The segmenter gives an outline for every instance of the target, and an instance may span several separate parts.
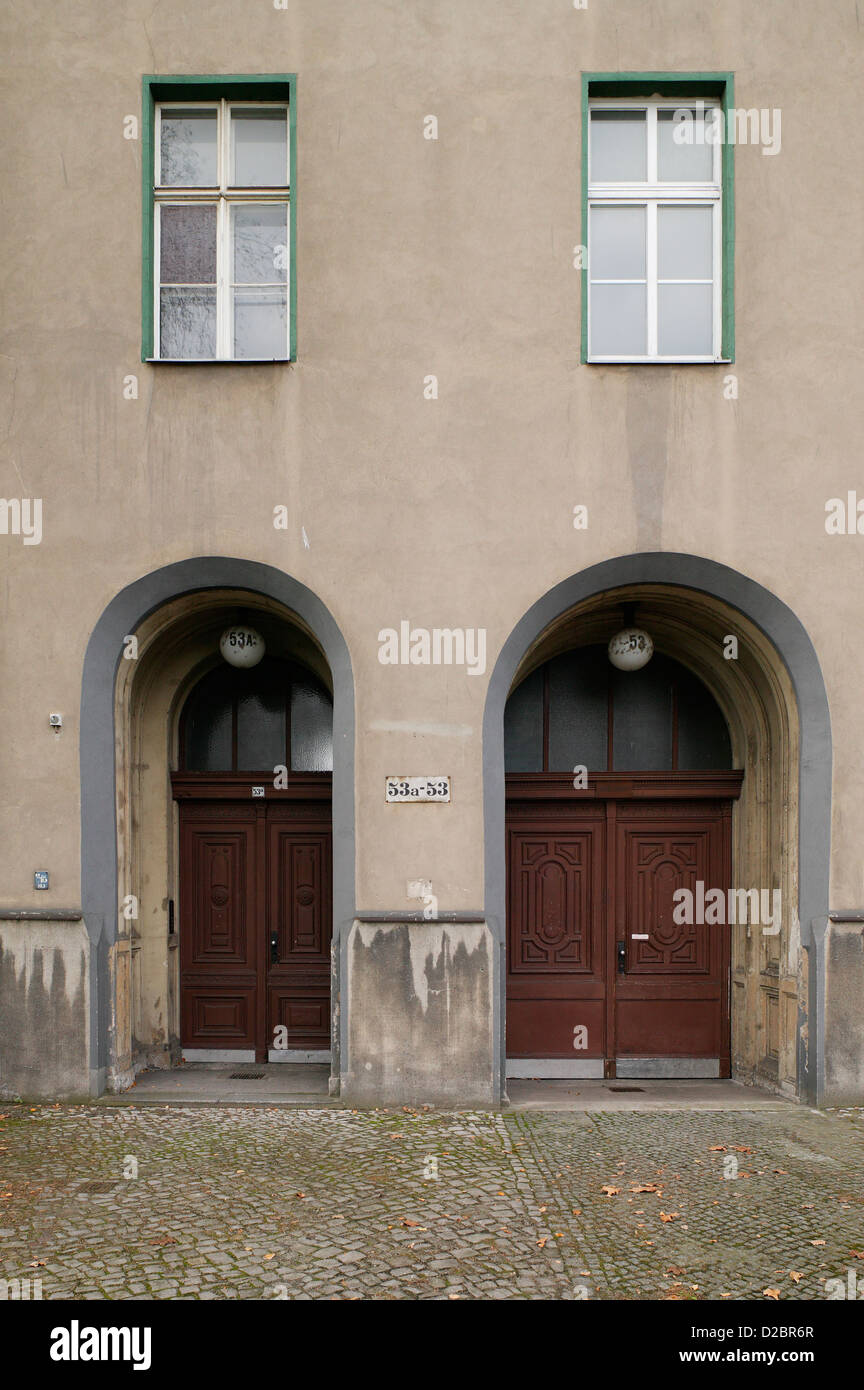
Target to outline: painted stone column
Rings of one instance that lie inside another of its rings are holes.
[[[825,947],[825,1077],[822,1105],[864,1105],[864,912],[830,912]]]
[[[398,920],[397,914],[372,913],[354,920],[349,934],[343,996],[348,1031],[346,1068],[341,1083],[342,1100],[359,1105],[431,1104],[488,1105],[497,1103],[499,1082],[493,1045],[494,964],[497,958],[491,932],[480,914],[446,914],[456,919],[432,921]]]

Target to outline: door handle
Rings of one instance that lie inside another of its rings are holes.
[[[279,963],[279,940],[278,933],[274,931],[271,935],[270,940],[270,954],[271,964],[275,965]]]
[[[617,943],[617,968],[619,973],[624,973],[626,970],[626,942],[620,939]]]

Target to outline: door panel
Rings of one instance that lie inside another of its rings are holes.
[[[516,804],[508,808],[508,869],[509,877],[507,1009],[507,1050],[510,1057],[549,1057],[574,1061],[602,1057],[606,1013],[602,875],[605,832],[602,806],[568,807],[566,818],[549,806]],[[587,1046],[574,1046],[585,1039],[573,1033],[576,1028],[587,1028]]]
[[[181,807],[180,864],[182,930],[180,944],[181,1042],[191,1048],[247,1048],[255,1046],[257,971],[255,925],[257,918],[258,869],[254,808],[201,804]]]
[[[287,1049],[320,1050],[330,1047],[330,945],[332,926],[331,887],[331,836],[328,807],[302,808],[272,803],[268,808],[269,913],[269,940],[276,938],[276,961],[271,947],[268,971],[268,1048],[273,1046],[275,1028],[284,1026],[287,1031]]]
[[[723,808],[650,804],[634,809],[619,806],[616,831],[616,894],[617,940],[624,943],[625,969],[616,978],[615,1048],[618,1058],[718,1058],[720,1075],[729,1075],[728,1003],[729,937],[728,926],[675,923],[673,893],[683,887],[695,895],[697,882],[726,891],[731,878],[729,819]],[[649,1063],[644,1075],[653,1074]]]

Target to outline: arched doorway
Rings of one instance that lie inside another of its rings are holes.
[[[331,1088],[336,1094],[345,1068],[345,1005],[339,1006],[339,985],[354,908],[354,694],[350,657],[339,627],[321,600],[286,572],[252,561],[210,556],[178,562],[140,578],[111,599],[90,637],[84,667],[81,704],[82,902],[90,943],[90,1057],[92,1094],[127,1089],[142,1066],[171,1067],[180,1059],[179,940],[179,804],[172,796],[171,773],[179,770],[179,721],[188,693],[220,661],[218,639],[227,624],[248,619],[266,636],[269,653],[307,666],[333,695],[333,858],[332,891]]]
[[[299,661],[267,658],[248,671],[220,663],[198,680],[185,700],[179,720],[178,769],[171,777],[173,795],[179,804],[179,871],[177,921],[180,943],[179,982],[180,1045],[187,1060],[330,1060],[330,955],[332,924],[331,858],[332,696],[321,678]]]
[[[740,920],[728,930],[731,949],[731,1075],[818,1103],[825,1090],[825,945],[828,911],[831,788],[831,726],[824,681],[813,645],[799,619],[777,596],[742,573],[700,556],[655,552],[621,556],[592,565],[562,581],[526,610],[504,643],[491,674],[484,714],[485,915],[499,945],[495,1027],[499,1045],[496,1060],[502,1093],[506,1066],[506,933],[508,896],[504,714],[508,698],[536,666],[564,651],[606,641],[624,622],[624,604],[638,603],[640,623],[653,633],[657,652],[673,657],[704,683],[721,709],[731,739],[733,768],[745,771],[739,798],[732,803],[732,881],[739,887],[782,892],[782,924],[779,933]],[[728,636],[737,638],[737,655],[727,649]]]
[[[510,1076],[726,1077],[730,1075],[729,985],[730,945],[728,933],[676,910],[681,888],[694,895],[731,888],[731,810],[744,774],[733,769],[730,735],[721,710],[704,684],[677,660],[659,652],[639,671],[619,671],[610,665],[605,645],[593,643],[552,656],[534,667],[511,692],[504,718],[507,807],[507,1056]]]

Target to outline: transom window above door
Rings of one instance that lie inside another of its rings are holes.
[[[287,360],[291,357],[289,326],[290,246],[290,135],[288,102],[221,99],[206,101],[163,101],[155,103],[153,165],[153,357],[160,360]]]
[[[570,772],[582,765],[590,772],[650,771],[654,772],[731,770],[733,765],[729,731],[720,708],[706,686],[679,662],[656,651],[647,667],[627,673],[611,667],[605,646],[591,645],[555,657],[530,673],[508,697],[504,720],[506,773]]]
[[[332,772],[332,696],[319,679],[302,664],[266,658],[252,669],[240,669],[221,664],[202,678],[187,698],[180,721],[180,770],[206,773],[241,772],[271,775],[278,766],[296,773]]]
[[[593,99],[588,104],[587,175],[587,361],[600,363],[633,362],[703,363],[723,360],[723,160],[719,102],[679,98],[636,100],[624,96]]]

